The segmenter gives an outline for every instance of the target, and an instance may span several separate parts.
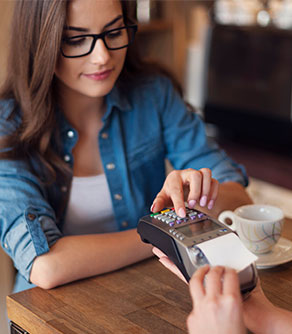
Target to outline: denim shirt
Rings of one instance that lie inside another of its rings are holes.
[[[246,186],[248,181],[244,169],[229,158],[216,144],[209,141],[206,136],[203,122],[196,114],[188,110],[169,80],[164,77],[153,77],[138,81],[134,88],[124,94],[117,86],[106,96],[107,108],[98,137],[101,159],[110,190],[117,231],[122,231],[136,227],[140,216],[148,214],[151,203],[163,185],[166,176],[165,159],[169,160],[175,169],[193,168],[198,169],[205,167],[212,169],[213,177],[220,182],[234,181]],[[30,273],[34,258],[48,252],[50,248],[62,235],[62,226],[70,191],[71,178],[60,183],[47,187],[42,184],[26,162],[19,160],[9,160],[1,159],[0,164],[0,220],[1,244],[6,253],[11,257],[18,272],[18,290],[33,286],[29,281]],[[73,168],[74,161],[72,151],[78,139],[78,134],[61,113],[59,124],[62,142],[59,151],[65,161]],[[17,126],[17,121],[7,120],[12,108],[13,101],[0,101],[1,116],[0,121],[0,136],[11,133]]]

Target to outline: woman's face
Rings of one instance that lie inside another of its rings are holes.
[[[126,55],[127,48],[109,51],[106,47],[102,39],[98,39],[93,50],[89,55],[78,58],[66,58],[60,54],[56,68],[55,73],[58,79],[68,88],[80,94],[90,97],[102,97],[109,93],[113,87],[123,67]],[[71,29],[66,29],[63,34],[67,37],[71,37],[86,34],[99,34],[105,31],[125,26],[123,18],[121,3],[119,0],[73,0],[69,2],[67,13],[67,26]]]

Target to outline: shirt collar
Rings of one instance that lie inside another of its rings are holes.
[[[114,107],[115,107],[121,111],[129,111],[131,110],[131,106],[126,89],[119,84],[118,84],[113,87],[113,88],[107,96],[106,95],[107,110],[103,118],[103,121],[107,119],[111,113]]]
[[[132,108],[125,88],[121,88],[121,86],[116,84],[107,96],[106,95],[107,110],[103,117],[103,121],[105,121],[109,116],[112,112],[112,110],[116,107],[118,110],[123,111],[130,111]],[[72,129],[72,127],[59,107],[57,107],[57,120],[60,125],[62,135]]]

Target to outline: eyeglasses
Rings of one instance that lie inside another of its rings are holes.
[[[74,58],[86,56],[92,52],[98,39],[102,39],[105,45],[108,50],[117,50],[128,47],[134,41],[135,35],[137,31],[137,25],[130,25],[106,31],[100,34],[88,34],[80,35],[72,37],[65,37],[62,39],[61,50],[62,55],[67,58]]]

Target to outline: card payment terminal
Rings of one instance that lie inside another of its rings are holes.
[[[175,214],[174,209],[166,209],[159,212],[142,217],[139,221],[137,230],[143,242],[149,243],[158,248],[172,260],[180,270],[188,282],[193,274],[199,267],[209,263],[208,259],[198,246],[201,243],[224,235],[225,234],[234,232],[223,224],[200,211],[192,209],[186,209],[187,213],[185,218],[181,218]],[[256,286],[257,280],[257,271],[255,265],[251,264],[250,266],[238,273],[240,282],[241,293],[245,295],[250,292]],[[224,256],[224,250],[222,250],[222,256]]]

